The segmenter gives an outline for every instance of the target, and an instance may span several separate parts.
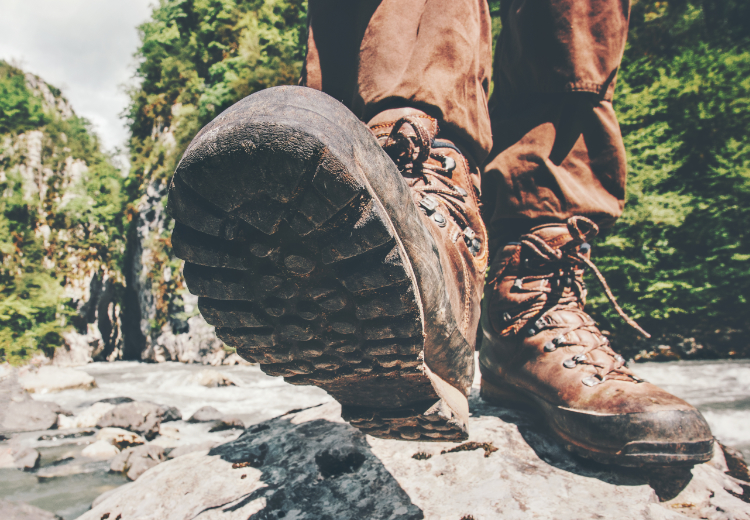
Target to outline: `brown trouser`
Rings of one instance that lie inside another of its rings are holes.
[[[607,227],[622,213],[625,190],[626,163],[624,147],[612,103],[616,75],[625,45],[629,14],[629,0],[506,0],[502,6],[503,30],[497,42],[494,67],[494,91],[488,107],[492,45],[491,20],[486,0],[309,0],[308,52],[301,82],[339,99],[365,122],[387,108],[409,107],[418,108],[440,120],[441,136],[454,141],[477,164],[482,166],[483,212],[491,233],[506,238],[543,220],[560,221],[574,215],[584,215]]]

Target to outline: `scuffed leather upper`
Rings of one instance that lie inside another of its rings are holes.
[[[480,364],[483,375],[508,383],[559,407],[596,414],[623,414],[669,410],[695,410],[692,406],[656,386],[642,380],[625,366],[625,360],[611,348],[609,341],[584,310],[586,287],[583,281],[585,262],[590,253],[586,240],[598,231],[590,220],[574,216],[567,224],[552,224],[536,227],[519,242],[506,245],[493,262],[485,294],[483,326],[485,338],[480,355]]]
[[[450,299],[451,310],[462,334],[470,345],[474,346],[480,314],[480,305],[488,256],[487,233],[480,214],[478,201],[479,169],[470,163],[452,142],[437,137],[439,129],[437,121],[419,110],[406,108],[383,111],[367,124],[384,149],[394,161],[412,190],[414,202],[421,211],[422,220],[435,237],[445,279],[434,282],[446,284]]]

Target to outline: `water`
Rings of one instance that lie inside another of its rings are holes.
[[[330,401],[330,396],[316,387],[302,387],[286,384],[282,378],[270,377],[261,372],[258,366],[221,366],[214,369],[230,376],[238,386],[207,388],[195,382],[198,373],[211,367],[173,362],[154,364],[120,361],[109,363],[94,363],[76,368],[89,374],[95,378],[97,387],[91,390],[75,390],[34,396],[41,400],[53,401],[74,413],[103,398],[124,397],[177,407],[186,420],[200,407],[212,406],[225,414],[240,417],[247,426],[275,417],[295,408],[303,408]]]
[[[198,373],[211,367],[173,363],[152,364],[121,362],[95,363],[76,368],[94,376],[97,387],[91,390],[73,390],[32,396],[36,399],[55,402],[76,414],[102,398],[124,397],[177,407],[186,420],[201,406],[212,406],[225,414],[239,417],[248,426],[280,415],[293,409],[318,405],[332,400],[325,392],[315,387],[298,387],[286,384],[282,379],[265,376],[257,366],[222,366],[215,369],[232,377],[238,386],[207,388],[195,382]],[[12,442],[36,448],[41,453],[41,464],[37,473],[27,473],[12,469],[0,469],[0,498],[12,501],[25,502],[56,513],[65,520],[75,519],[89,509],[92,501],[102,493],[128,482],[124,475],[108,473],[110,461],[93,461],[81,456],[81,451],[94,440],[94,436],[38,441],[42,434],[55,434],[55,431],[25,433],[16,436]],[[184,421],[166,423],[179,431],[178,438],[159,437],[156,442],[170,446],[188,445],[206,441],[225,442],[232,440],[241,433],[237,430],[209,433],[210,424],[191,424]],[[73,474],[52,478],[37,477],[52,469]]]
[[[127,397],[178,407],[185,420],[200,407],[209,405],[226,414],[240,417],[247,426],[275,417],[292,409],[308,407],[330,401],[330,396],[316,387],[296,387],[262,373],[257,366],[216,367],[230,376],[238,383],[233,387],[205,388],[196,382],[197,373],[210,367],[177,363],[147,364],[132,362],[109,363],[95,363],[76,368],[90,374],[96,379],[97,388],[88,391],[74,390],[51,394],[33,395],[35,399],[53,401],[76,413],[102,398]],[[69,439],[38,441],[39,435],[53,432],[27,433],[15,437],[14,442],[34,447],[42,454],[41,475],[51,470],[73,473],[55,478],[40,478],[34,473],[26,473],[11,469],[0,469],[0,498],[26,502],[56,513],[66,520],[72,520],[86,511],[96,496],[127,481],[122,475],[108,473],[109,462],[92,461],[80,455],[81,450],[93,440],[92,436]],[[750,360],[744,361],[689,361],[637,364],[634,368],[639,375],[694,404],[704,414],[717,438],[725,444],[738,448],[750,459]],[[238,431],[208,433],[208,424],[194,424],[179,421],[168,424],[180,431],[177,437],[159,437],[156,442],[176,446],[206,441],[225,442],[239,435]]]

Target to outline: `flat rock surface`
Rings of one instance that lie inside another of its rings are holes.
[[[95,379],[84,371],[74,369],[54,366],[42,366],[35,372],[29,372],[19,377],[19,382],[23,389],[31,393],[38,393],[57,392],[72,389],[90,389],[95,387]]]
[[[149,469],[136,481],[105,496],[81,520],[99,520],[109,512],[108,518],[169,519],[245,519],[249,518],[322,519],[529,519],[581,520],[607,518],[665,520],[696,518],[750,520],[750,505],[746,502],[750,487],[728,475],[721,449],[712,462],[695,467],[691,472],[658,473],[605,467],[568,454],[533,416],[488,405],[474,394],[471,400],[471,443],[451,453],[458,445],[447,443],[418,443],[377,439],[364,435],[340,420],[340,406],[330,403],[288,414],[248,428],[239,439],[210,449],[188,453]]]
[[[18,432],[50,429],[58,424],[58,413],[66,413],[59,405],[53,402],[35,401],[22,387],[17,376],[12,373],[0,380],[0,432]]]
[[[160,425],[165,415],[172,413],[168,407],[164,407],[153,403],[135,401],[120,404],[103,414],[95,425],[100,428],[105,428],[109,427],[120,428],[141,434],[147,439],[151,439],[158,434]]]
[[[3,520],[61,520],[59,516],[44,510],[28,504],[0,500],[0,510]]]

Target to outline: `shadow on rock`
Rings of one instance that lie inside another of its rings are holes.
[[[346,424],[313,417],[319,407],[315,407],[293,416],[283,416],[255,428],[251,428],[235,441],[213,448],[209,453],[232,463],[233,469],[254,468],[261,470],[260,480],[264,485],[231,504],[214,507],[225,513],[237,511],[256,501],[264,502],[264,507],[253,514],[252,519],[276,519],[294,513],[304,518],[327,519],[360,518],[382,518],[421,519],[425,516],[371,450],[363,434]],[[308,421],[304,414],[312,415]]]

